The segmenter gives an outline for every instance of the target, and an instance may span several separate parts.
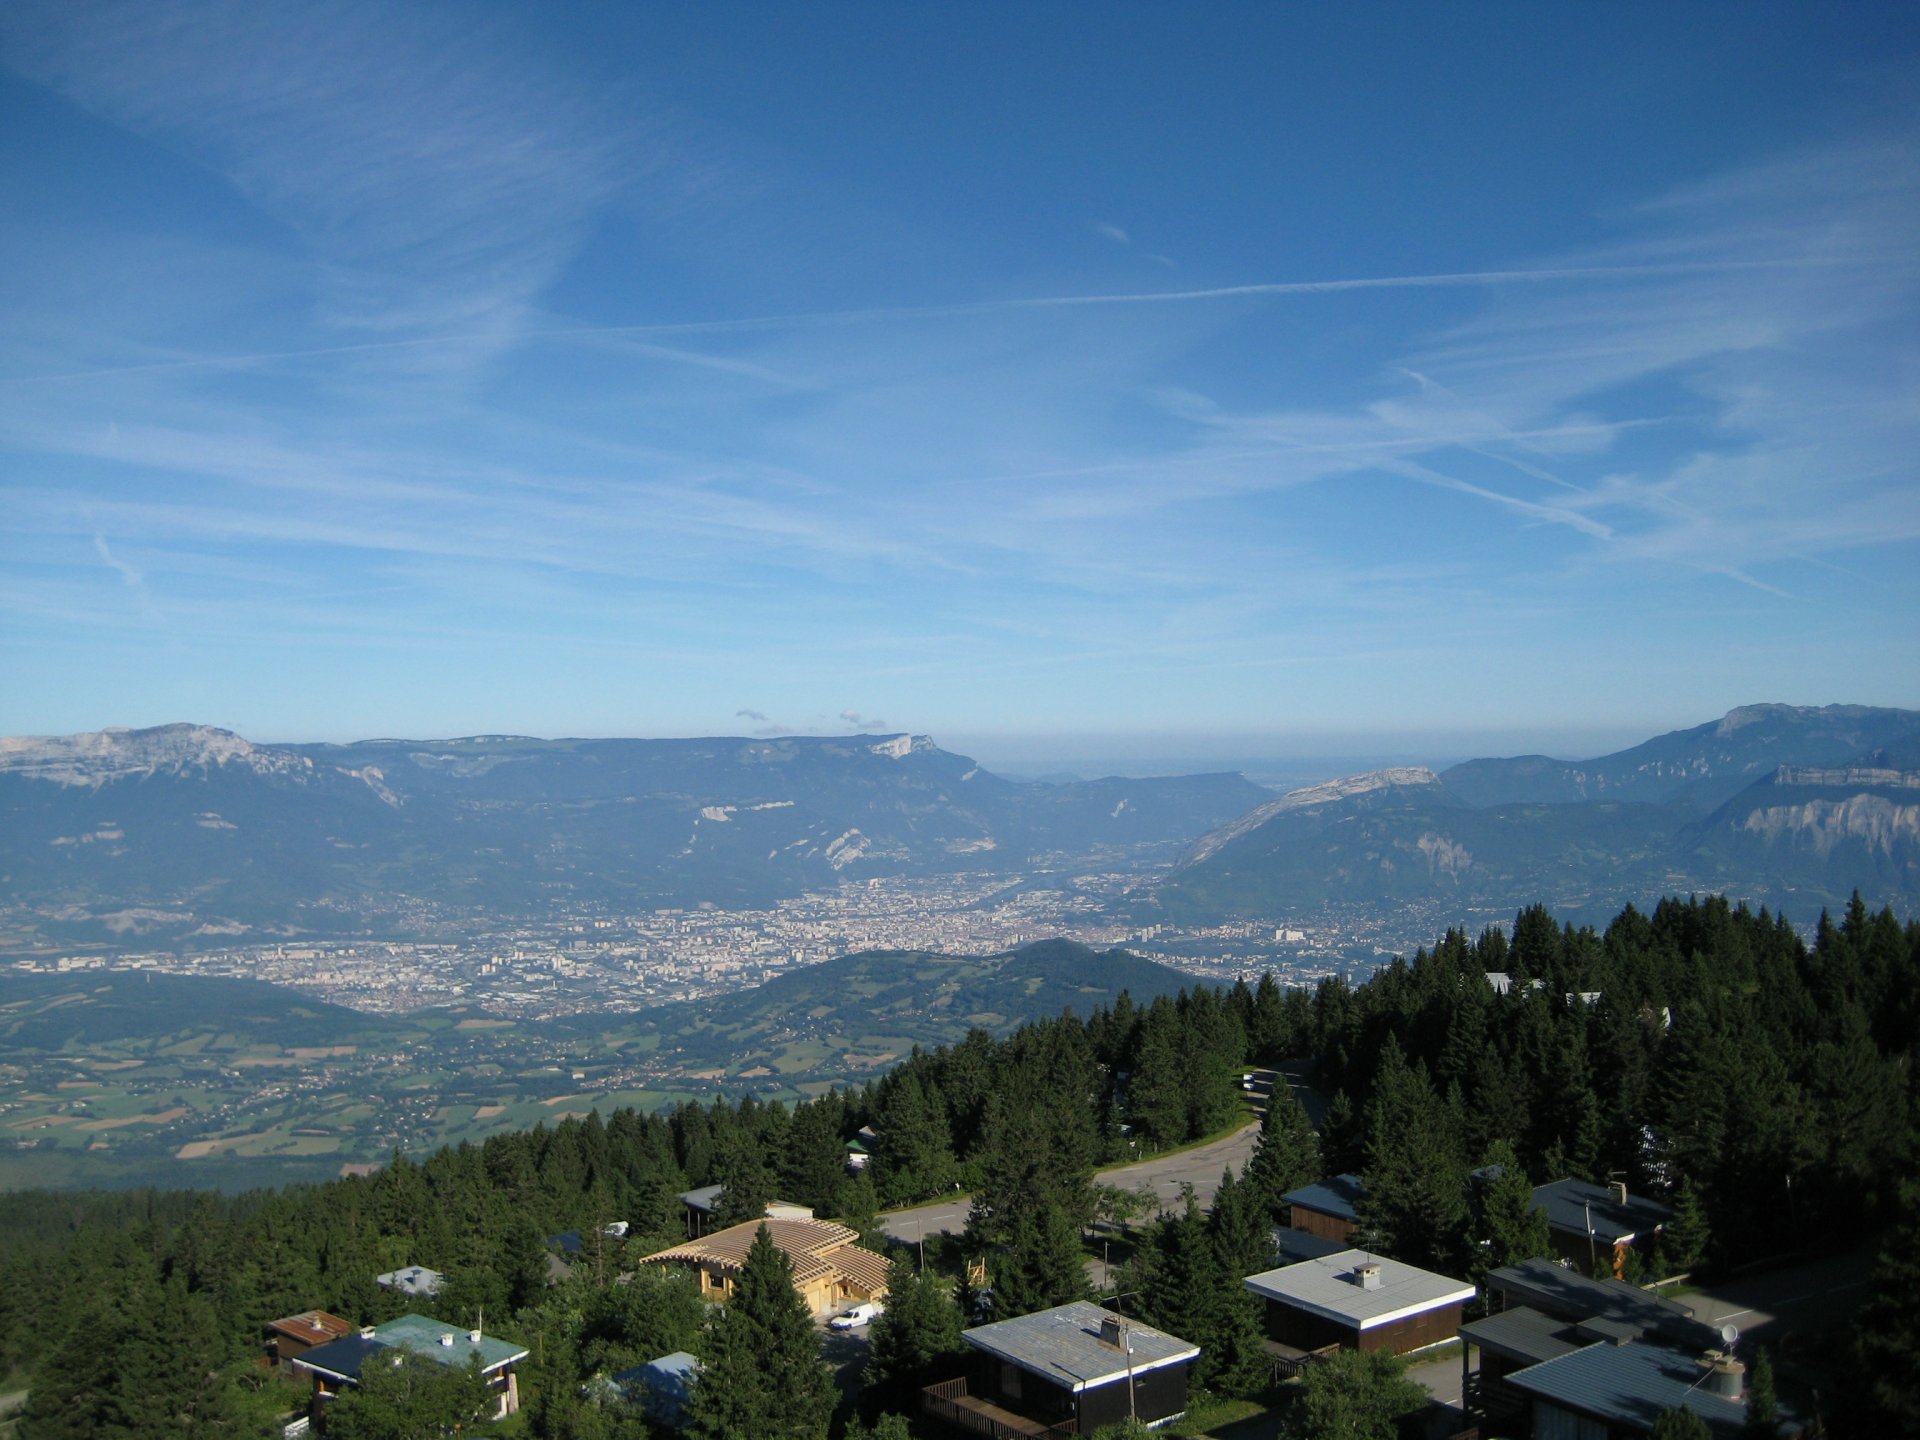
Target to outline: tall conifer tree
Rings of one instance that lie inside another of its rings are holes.
[[[733,1440],[747,1435],[764,1440],[825,1440],[835,1398],[830,1375],[820,1356],[819,1338],[805,1304],[794,1288],[791,1264],[762,1223],[749,1250],[732,1298],[713,1318],[704,1367],[689,1397],[687,1431],[697,1440]]]
[[[1290,1191],[1323,1178],[1319,1141],[1300,1101],[1283,1082],[1269,1100],[1253,1155],[1244,1170],[1243,1181],[1266,1214],[1278,1223],[1289,1223],[1289,1208],[1281,1198]]]

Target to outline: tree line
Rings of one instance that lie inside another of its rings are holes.
[[[33,1378],[19,1437],[246,1433],[286,1397],[253,1361],[267,1320],[316,1307],[368,1324],[415,1308],[525,1344],[530,1434],[593,1440],[629,1423],[594,1400],[596,1379],[681,1348],[705,1357],[717,1379],[730,1317],[708,1315],[690,1281],[631,1261],[681,1238],[680,1191],[721,1183],[721,1222],[757,1216],[772,1197],[804,1203],[873,1239],[879,1209],[960,1190],[973,1198],[949,1279],[901,1263],[887,1314],[876,1329],[866,1420],[875,1423],[956,1354],[960,1326],[1087,1295],[1088,1228],[1130,1207],[1094,1177],[1099,1167],[1217,1132],[1243,1114],[1239,1077],[1248,1063],[1302,1066],[1328,1101],[1321,1126],[1280,1086],[1244,1175],[1226,1177],[1209,1212],[1179,1204],[1144,1229],[1114,1284],[1124,1308],[1206,1347],[1200,1383],[1230,1394],[1263,1384],[1256,1316],[1239,1279],[1267,1265],[1288,1189],[1347,1170],[1364,1177],[1369,1244],[1418,1264],[1469,1275],[1546,1248],[1531,1184],[1565,1175],[1627,1182],[1680,1204],[1665,1263],[1687,1268],[1818,1246],[1912,1214],[1920,1025],[1920,928],[1855,902],[1806,942],[1782,918],[1707,897],[1624,911],[1603,930],[1562,926],[1538,906],[1474,938],[1457,931],[1356,986],[1331,978],[1308,990],[1261,980],[1061,1016],[913,1054],[875,1082],[786,1105],[743,1096],[647,1114],[625,1109],[392,1160],[372,1175],[234,1196],[182,1192],[26,1193],[0,1197],[0,1370]],[[1898,1376],[1920,1350],[1920,1303],[1885,1282],[1873,1298],[1875,1374]],[[373,1276],[410,1263],[443,1271],[447,1287],[426,1306],[375,1286]],[[552,1284],[547,1236],[578,1232],[569,1277]],[[1859,1387],[1864,1403],[1898,1406],[1898,1381]],[[871,1164],[849,1175],[847,1142],[865,1133]]]

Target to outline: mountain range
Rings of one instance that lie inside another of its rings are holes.
[[[349,931],[371,922],[391,931],[453,913],[512,916],[592,903],[630,907],[759,905],[848,879],[1170,859],[1200,834],[1246,811],[1271,793],[1235,774],[1041,784],[1007,781],[921,737],[648,740],[551,740],[506,736],[269,746],[206,726],[175,725],[62,737],[0,740],[0,898],[34,912],[44,933],[64,938]]]
[[[1860,891],[1907,908],[1920,896],[1920,712],[1887,708],[1755,706],[1588,761],[1529,756],[1377,771],[1278,795],[1233,773],[1052,783],[1009,781],[921,736],[570,740],[504,736],[261,746],[224,730],[191,725],[0,741],[0,900],[15,930],[60,943],[285,934],[424,933],[448,918],[550,915],[569,907],[757,906],[855,878],[1098,867],[1164,877],[1136,888],[1132,909],[1186,923],[1294,914],[1331,902],[1376,906],[1435,901],[1481,910],[1543,902],[1570,916],[1612,914],[1624,900],[1715,890],[1805,916]]]
[[[1420,767],[1385,770],[1292,792],[1201,838],[1152,894],[1151,905],[1173,919],[1189,921],[1285,914],[1332,901],[1373,905],[1442,899],[1469,908],[1509,909],[1540,901],[1566,917],[1612,914],[1622,902],[1697,891],[1722,892],[1804,918],[1846,900],[1852,890],[1910,909],[1920,896],[1920,711],[1848,706],[1816,708],[1756,705],[1591,761],[1563,761],[1541,756],[1473,760],[1437,773]]]

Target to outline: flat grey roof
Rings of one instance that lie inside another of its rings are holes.
[[[1593,1280],[1548,1259],[1530,1259],[1492,1271],[1485,1282],[1489,1293],[1500,1292],[1510,1306],[1516,1303],[1587,1325],[1598,1336],[1613,1327],[1594,1328],[1593,1321],[1605,1321],[1642,1333],[1660,1335],[1685,1347],[1705,1350],[1721,1343],[1716,1329],[1695,1319],[1692,1310],[1684,1304],[1651,1294],[1623,1280]]]
[[[1575,1327],[1565,1320],[1523,1307],[1519,1307],[1461,1326],[1461,1339],[1523,1364],[1536,1364],[1570,1352],[1586,1342],[1575,1333]]]
[[[1282,1266],[1338,1253],[1350,1248],[1345,1242],[1326,1239],[1292,1227],[1276,1227],[1272,1232],[1275,1257]]]
[[[1248,1277],[1243,1283],[1257,1295],[1363,1330],[1473,1299],[1475,1292],[1472,1284],[1357,1249],[1349,1249]],[[1378,1264],[1381,1282],[1378,1289],[1364,1290],[1355,1277],[1356,1266]]]
[[[1691,1355],[1653,1345],[1637,1343],[1592,1345],[1513,1373],[1507,1383],[1555,1406],[1648,1432],[1664,1411],[1684,1407],[1701,1417],[1720,1440],[1737,1440],[1745,1426],[1745,1401],[1722,1397],[1701,1384],[1703,1368]],[[1781,1411],[1782,1433],[1793,1433],[1798,1421]]]
[[[1116,1317],[1093,1303],[1080,1301],[962,1331],[964,1342],[1075,1393],[1151,1370],[1197,1358],[1201,1348],[1136,1320],[1123,1321],[1132,1342],[1131,1366],[1126,1352],[1101,1341],[1102,1323]]]
[[[1599,1240],[1614,1244],[1656,1231],[1674,1218],[1674,1211],[1664,1204],[1631,1194],[1624,1202],[1616,1201],[1607,1187],[1575,1179],[1563,1179],[1534,1188],[1534,1203],[1546,1212],[1550,1228],[1583,1237],[1591,1233]]]
[[[1356,1218],[1356,1207],[1365,1194],[1365,1187],[1359,1176],[1354,1174],[1343,1174],[1287,1192],[1282,1198],[1288,1205],[1297,1205],[1338,1218],[1351,1220]]]

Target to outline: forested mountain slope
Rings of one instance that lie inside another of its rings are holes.
[[[1616,754],[1573,763],[1536,756],[1467,762],[1444,771],[1395,770],[1302,791],[1273,801],[1200,840],[1149,901],[1175,920],[1202,922],[1233,916],[1283,916],[1332,901],[1369,906],[1428,901],[1499,911],[1542,900],[1564,913],[1597,923],[1626,897],[1648,904],[1663,894],[1712,891],[1802,914],[1841,904],[1857,889],[1906,907],[1920,901],[1920,769],[1900,768],[1920,740],[1920,712],[1862,707],[1749,706],[1707,725],[1662,736]]]

